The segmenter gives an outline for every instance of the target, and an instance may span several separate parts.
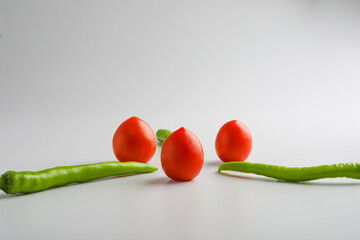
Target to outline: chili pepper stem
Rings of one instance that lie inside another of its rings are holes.
[[[172,132],[170,130],[164,129],[160,129],[156,132],[156,136],[157,140],[161,143],[159,144],[163,144],[168,137]]]
[[[4,186],[5,188],[4,184],[4,180],[2,176],[0,178],[0,189],[3,190],[4,190]]]

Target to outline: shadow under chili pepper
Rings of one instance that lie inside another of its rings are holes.
[[[23,195],[29,195],[27,194],[21,194],[9,195],[4,193],[2,194],[1,192],[0,196],[0,200],[4,199],[8,199],[22,196]]]
[[[54,187],[40,191],[29,193],[8,194],[4,193],[0,193],[0,200],[3,199],[8,199],[16,197],[21,197],[28,196],[46,191],[46,192],[57,189],[58,188],[63,188],[73,186],[80,185],[88,183],[101,181],[120,178],[133,176],[138,175],[147,174],[145,173],[131,173],[129,174],[120,175],[116,176],[113,176],[97,179],[81,182],[76,182],[72,183],[62,186]]]
[[[253,181],[268,182],[274,183],[291,184],[301,185],[318,186],[356,186],[356,185],[360,186],[360,182],[347,182],[332,183],[322,182],[313,182],[315,181],[307,182],[289,182],[281,180],[270,178],[263,177],[258,177],[236,175],[233,173],[224,171],[218,172],[218,171],[215,173],[225,176],[242,179],[245,180]]]

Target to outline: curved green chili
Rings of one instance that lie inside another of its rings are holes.
[[[158,141],[162,144],[164,143],[164,142],[172,132],[170,130],[164,129],[159,129],[156,133],[156,137]]]
[[[226,170],[231,171],[250,173],[261,175],[277,179],[290,182],[298,182],[315,180],[325,178],[331,178],[344,177],[349,178],[360,179],[360,163],[343,163],[337,164],[316,166],[310,167],[289,167],[270,165],[257,163],[241,162],[227,162],[220,165],[218,169],[219,172]]]
[[[0,178],[0,189],[9,194],[26,193],[30,193],[45,190],[53,187],[57,187],[76,182],[83,182],[112,176],[135,173],[147,173],[156,171],[157,168],[149,164],[134,162],[105,162],[101,163],[89,164],[70,166],[64,166],[47,169],[35,172],[29,171],[20,171],[22,172],[11,171],[5,172]]]

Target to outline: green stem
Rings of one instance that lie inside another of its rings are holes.
[[[170,130],[164,129],[159,129],[156,133],[156,137],[158,141],[162,144],[163,144],[168,137],[172,132]]]
[[[3,190],[4,190],[4,188],[5,186],[3,177],[1,175],[0,180],[0,189]]]

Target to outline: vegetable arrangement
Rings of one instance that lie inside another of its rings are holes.
[[[218,132],[215,142],[215,148],[218,156],[223,162],[218,169],[219,174],[223,171],[233,171],[238,172],[251,173],[290,182],[299,182],[308,181],[326,178],[332,178],[343,177],[347,178],[360,179],[360,163],[343,163],[328,165],[305,167],[288,167],[256,163],[244,162],[250,154],[252,147],[252,137],[250,132],[246,125],[237,120],[233,120],[223,125]],[[170,135],[170,131],[165,129],[161,129],[156,133],[157,141],[166,143],[166,138]]]
[[[72,183],[84,182],[102,178],[120,175],[139,173],[148,173],[156,171],[156,167],[146,163],[153,157],[156,149],[156,140],[153,131],[147,123],[136,117],[131,117],[120,125],[116,131],[113,138],[113,148],[115,156],[121,162],[108,162],[70,166],[57,167],[35,172],[29,171],[23,171],[19,172],[13,171],[6,171],[0,178],[0,189],[8,194],[27,193],[31,193],[45,190],[50,188],[63,186]]]
[[[35,172],[29,171],[7,171],[0,178],[0,189],[8,194],[31,193],[45,190],[50,188],[63,186],[72,183],[84,182],[112,176],[137,173],[148,173],[156,171],[156,167],[146,163],[153,157],[156,150],[156,139],[163,145],[161,151],[161,165],[166,175],[173,180],[182,181],[188,181],[197,177],[202,168],[204,160],[204,154],[202,146],[198,138],[190,131],[182,127],[173,132],[163,129],[157,130],[156,137],[150,126],[142,120],[136,117],[131,117],[120,125],[114,134],[112,143],[115,156],[121,162],[104,162],[100,163],[57,167]],[[234,120],[224,124],[220,129],[216,137],[215,144],[216,153],[224,163],[219,166],[218,172],[229,171],[252,173],[290,182],[312,181],[317,179],[342,177],[360,179],[360,163],[347,163],[309,167],[288,167],[245,162],[252,150],[252,136],[246,125],[239,121]]]

